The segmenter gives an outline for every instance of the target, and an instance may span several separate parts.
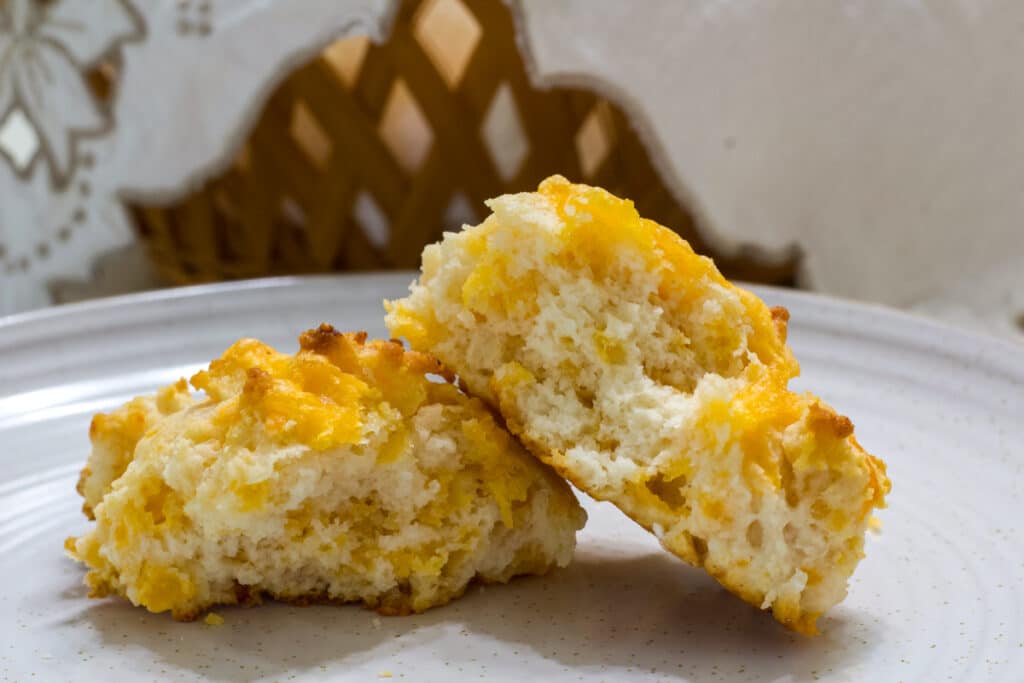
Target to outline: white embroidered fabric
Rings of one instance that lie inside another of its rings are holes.
[[[134,241],[120,202],[129,195],[154,201],[184,193],[227,161],[274,85],[322,46],[345,34],[363,34],[381,40],[392,4],[384,0],[68,0],[0,0],[0,315],[50,304],[55,284],[101,278],[92,270],[96,259]],[[86,74],[99,63],[119,65],[110,103],[101,102],[86,86]],[[125,268],[125,277],[139,277],[138,258]],[[112,264],[101,277],[117,279],[121,269]]]
[[[700,215],[705,233],[721,247],[752,242],[775,254],[796,245],[801,249],[804,284],[814,290],[917,309],[964,324],[1012,334],[1024,304],[1024,124],[1024,91],[1018,87],[1024,46],[1015,33],[1024,22],[1024,3],[948,0],[925,3],[883,3],[861,0],[811,4],[708,0],[636,4],[576,0],[512,2],[524,54],[538,84],[583,84],[614,98],[631,112],[669,186]],[[156,200],[179,196],[225,165],[268,93],[287,72],[335,37],[354,33],[385,40],[394,2],[379,0],[0,0],[0,314],[48,304],[58,283],[120,277],[118,267],[92,272],[97,259],[133,242],[120,203],[125,196]],[[85,74],[101,62],[118,66],[113,96],[105,105],[86,88]],[[123,277],[138,277],[130,259],[123,259]]]

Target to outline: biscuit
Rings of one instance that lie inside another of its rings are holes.
[[[399,342],[365,341],[365,334],[342,334],[325,325],[301,336],[301,351],[288,356],[250,338],[239,341],[190,382],[206,396],[189,396],[182,383],[93,420],[94,448],[80,486],[96,524],[88,533],[65,542],[69,554],[90,567],[85,579],[94,598],[116,593],[153,612],[170,611],[176,619],[191,620],[215,605],[259,602],[261,595],[289,601],[361,602],[386,614],[416,613],[458,597],[472,580],[503,582],[518,574],[541,573],[571,561],[577,532],[586,518],[568,485],[524,450],[479,400],[468,397],[452,384],[453,375],[427,354],[404,350]]]
[[[751,293],[726,281],[709,259],[698,255],[676,233],[638,215],[632,204],[597,188],[572,184],[557,175],[544,181],[537,192],[502,196],[487,203],[493,212],[482,224],[449,234],[423,251],[421,275],[406,298],[385,304],[390,333],[406,338],[413,348],[434,354],[457,372],[469,391],[499,409],[508,427],[537,456],[594,498],[613,502],[681,559],[705,569],[726,588],[799,632],[814,634],[818,617],[846,596],[848,578],[863,555],[864,534],[872,509],[882,506],[890,485],[882,462],[865,452],[853,437],[853,424],[813,395],[792,393],[786,385],[800,370],[785,342],[788,312],[770,308]]]

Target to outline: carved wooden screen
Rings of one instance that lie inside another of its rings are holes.
[[[534,89],[516,45],[512,17],[500,0],[405,0],[398,11],[390,39],[381,46],[362,38],[341,39],[288,77],[273,93],[231,168],[171,206],[130,206],[136,228],[164,276],[178,284],[278,274],[417,267],[422,247],[446,231],[483,218],[483,200],[505,192],[533,189],[542,178],[554,173],[601,186],[634,200],[640,212],[678,231],[700,252],[709,253],[690,213],[667,190],[620,107],[596,94],[575,88]],[[792,278],[793,264],[764,265],[743,257],[717,259],[727,275],[756,281],[785,282]]]

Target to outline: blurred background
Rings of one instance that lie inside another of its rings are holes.
[[[276,0],[0,0],[0,314],[145,289],[275,275],[416,268],[422,246],[487,215],[482,201],[503,192],[529,190],[553,172],[633,198],[640,213],[676,230],[734,279],[796,287],[901,307],[999,335],[1024,339],[1024,82],[1024,4],[1015,2],[837,3],[661,2],[630,3],[475,0]]]

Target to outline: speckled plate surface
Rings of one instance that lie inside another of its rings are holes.
[[[881,534],[873,534],[847,600],[819,623],[824,634],[812,640],[793,635],[661,550],[649,536],[608,505],[585,501],[591,515],[572,566],[542,578],[519,579],[506,586],[473,588],[462,600],[419,616],[383,618],[357,607],[296,607],[281,605],[221,610],[226,625],[182,624],[114,599],[88,600],[81,582],[84,570],[63,555],[62,540],[87,528],[73,484],[87,453],[89,416],[192,371],[241,336],[256,336],[291,351],[298,332],[323,320],[383,336],[381,297],[401,295],[411,274],[275,280],[168,291],[63,308],[0,321],[0,679],[22,681],[209,680],[358,680],[393,679],[795,681],[1024,681],[1024,504],[1024,347],[983,338],[887,311],[779,290],[758,290],[768,302],[791,309],[791,340],[804,371],[796,387],[813,389],[854,420],[861,443],[887,460],[894,485]]]

